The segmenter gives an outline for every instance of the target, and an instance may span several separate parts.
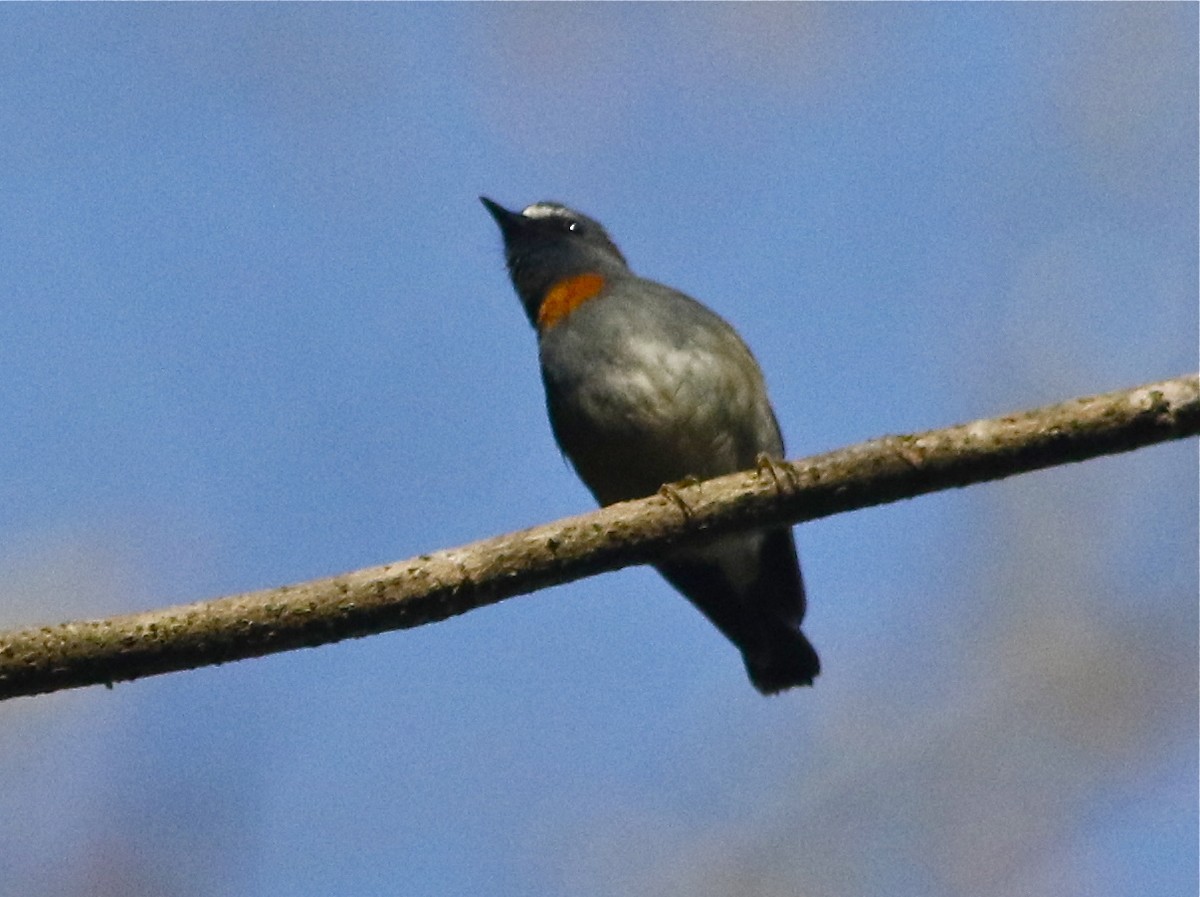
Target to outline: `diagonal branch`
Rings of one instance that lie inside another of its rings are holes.
[[[1200,434],[1200,377],[1192,375],[926,433],[877,439],[815,457],[674,488],[671,497],[655,496],[416,558],[310,582],[129,615],[0,632],[0,699],[131,679],[280,652],[434,622],[520,594],[654,559],[670,545],[764,524],[789,524]]]

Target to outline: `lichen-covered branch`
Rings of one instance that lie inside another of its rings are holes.
[[[926,433],[882,438],[796,462],[778,463],[694,485],[679,485],[668,497],[656,496],[420,557],[314,581],[136,614],[0,632],[0,699],[125,680],[274,653],[433,622],[547,586],[655,559],[668,545],[762,524],[793,523],[1195,435],[1200,431],[1200,377],[1193,375]]]

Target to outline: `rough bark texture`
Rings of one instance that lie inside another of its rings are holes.
[[[1193,375],[937,431],[878,439],[797,462],[775,464],[693,485],[678,485],[664,494],[420,557],[305,583],[102,620],[69,622],[0,633],[0,699],[123,680],[252,657],[434,622],[535,589],[654,559],[666,545],[766,523],[797,523],[838,513],[1186,437],[1200,432],[1200,377]]]

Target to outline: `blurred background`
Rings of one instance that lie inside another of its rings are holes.
[[[2,6],[0,24],[0,625],[16,626],[144,609],[319,577],[458,544],[588,510],[592,500],[557,453],[544,414],[534,338],[505,276],[498,231],[475,197],[482,192],[511,207],[558,199],[601,219],[639,272],[694,294],[734,323],[760,357],[793,457],[1187,373],[1197,368],[1197,7],[1193,5],[809,5],[686,6],[402,5]],[[629,570],[519,598],[434,626],[217,668],[0,704],[0,895],[744,895],[1172,895],[1197,893],[1197,449],[1190,441],[828,519],[797,530],[812,604],[806,629],[825,660],[818,686],[765,701],[749,685],[735,650],[649,570]]]

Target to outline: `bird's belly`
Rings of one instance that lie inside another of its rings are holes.
[[[756,451],[770,449],[758,432],[762,413],[753,382],[715,360],[710,354],[686,348],[636,345],[616,359],[596,359],[583,378],[547,384],[548,405],[556,436],[581,477],[603,504],[654,493],[662,484],[693,476],[703,479],[752,465]]]

